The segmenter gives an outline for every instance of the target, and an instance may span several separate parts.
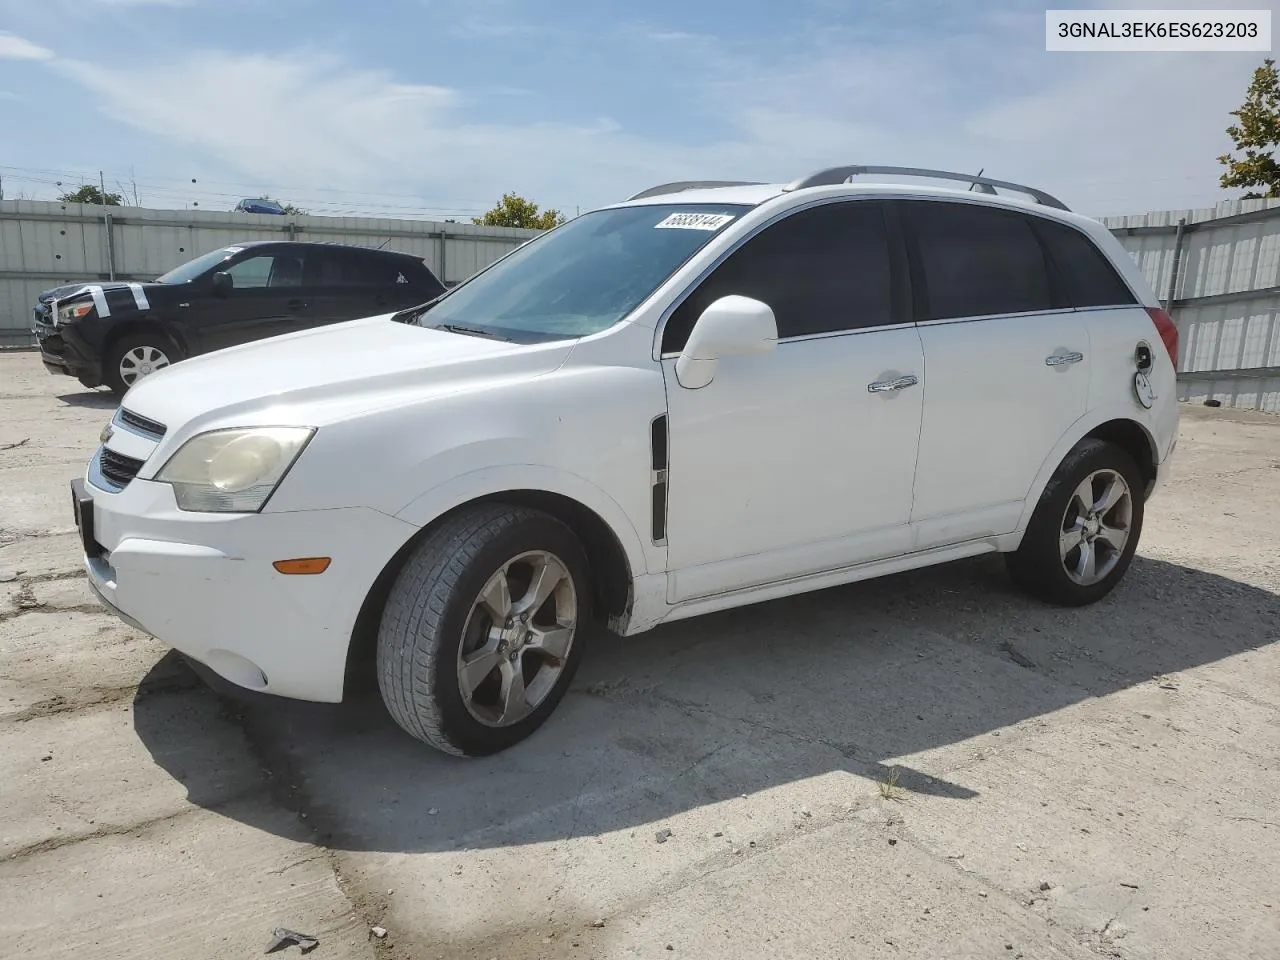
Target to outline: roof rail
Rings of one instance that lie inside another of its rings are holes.
[[[889,166],[852,165],[824,169],[789,184],[783,189],[791,191],[817,186],[843,184],[855,176],[869,174],[917,177],[965,182],[977,187],[981,193],[995,194],[995,187],[1027,194],[1041,204],[1069,212],[1069,208],[1058,199],[1039,189],[1015,183],[969,174],[927,169]]]
[[[663,184],[648,189],[627,198],[627,202],[649,197],[677,193],[695,189],[740,186],[747,186],[762,185],[757,181],[725,181],[708,180],[704,181],[681,181]]]

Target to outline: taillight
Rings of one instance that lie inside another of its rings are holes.
[[[1177,328],[1171,317],[1162,309],[1158,307],[1148,307],[1147,311],[1153,322],[1163,342],[1175,369],[1178,367],[1178,356],[1179,340]]]

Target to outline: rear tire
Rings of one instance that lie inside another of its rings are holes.
[[[1095,603],[1110,593],[1123,577],[1138,546],[1144,517],[1143,478],[1133,458],[1117,445],[1097,439],[1085,439],[1072,449],[1046,485],[1018,550],[1005,558],[1012,579],[1021,590],[1048,602],[1071,607]]]
[[[396,578],[383,611],[377,646],[377,680],[387,709],[396,723],[412,736],[440,750],[459,756],[483,756],[501,751],[528,737],[546,721],[566,692],[581,659],[590,600],[586,556],[572,531],[553,516],[524,507],[495,503],[465,508],[428,535],[415,549]]]
[[[148,331],[135,334],[127,334],[113,344],[106,354],[103,365],[103,382],[119,397],[123,397],[132,384],[152,373],[184,358],[182,352],[173,341],[162,333]]]

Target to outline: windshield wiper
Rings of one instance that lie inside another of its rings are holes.
[[[479,329],[456,324],[443,323],[431,326],[430,329],[442,330],[456,334],[476,336],[507,342],[511,342],[510,338],[491,332]]]
[[[441,300],[448,291],[445,291],[428,301],[400,312],[390,318],[394,322],[416,324],[426,312]]]

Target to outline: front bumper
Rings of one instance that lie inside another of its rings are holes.
[[[79,482],[92,533],[83,558],[93,592],[121,619],[200,663],[224,679],[246,689],[304,700],[334,702],[342,700],[348,648],[359,610],[377,575],[417,528],[368,508],[240,515],[195,514],[178,511],[170,486],[136,479],[116,494]],[[271,566],[275,560],[317,556],[333,557],[330,567],[320,575],[281,575]]]
[[[73,336],[67,336],[66,328],[55,327],[47,317],[38,313],[32,328],[32,333],[40,350],[41,360],[48,372],[75,377],[95,386],[101,384],[101,362],[82,341]]]

